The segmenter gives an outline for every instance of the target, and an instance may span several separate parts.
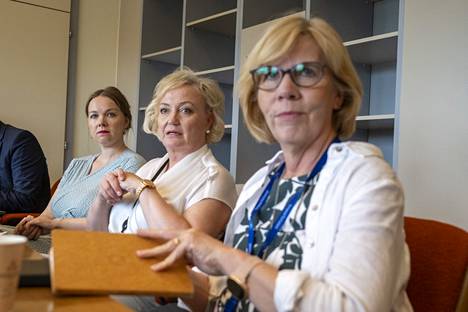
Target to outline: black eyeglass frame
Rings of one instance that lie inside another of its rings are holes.
[[[294,65],[289,68],[285,69],[275,66],[267,65],[263,65],[249,71],[251,75],[255,88],[260,90],[267,91],[272,91],[276,89],[281,83],[285,75],[289,74],[292,81],[299,87],[312,87],[319,83],[324,77],[325,70],[328,66],[325,64],[318,62],[302,62]],[[296,66],[301,65],[301,64],[306,65],[312,65],[319,68],[319,72],[320,76],[313,84],[307,85],[299,84],[296,80],[295,76],[290,73],[296,70]],[[276,86],[272,88],[264,88],[260,87],[260,84],[256,78],[256,74],[258,70],[263,67],[271,68],[273,67],[277,68],[281,76]]]

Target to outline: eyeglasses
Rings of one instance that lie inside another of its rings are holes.
[[[261,90],[270,91],[276,89],[280,84],[284,76],[289,73],[290,77],[295,84],[300,87],[311,87],[317,84],[323,78],[325,65],[317,62],[306,62],[297,64],[287,69],[282,69],[276,66],[261,66],[256,69],[250,71],[253,80],[256,87]]]

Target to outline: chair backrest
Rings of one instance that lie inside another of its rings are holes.
[[[462,293],[464,281],[467,275],[468,255],[468,233],[460,228],[440,222],[409,217],[405,217],[405,225],[406,239],[411,255],[411,274],[407,290],[408,295],[415,311],[455,311]]]
[[[51,196],[53,196],[61,180],[61,177],[59,178],[52,184],[51,189]]]

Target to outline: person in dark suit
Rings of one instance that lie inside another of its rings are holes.
[[[26,130],[19,129],[0,121],[0,211],[4,211],[8,213],[19,212],[42,212],[49,202],[50,196],[50,183],[46,159],[39,143],[33,134]]]

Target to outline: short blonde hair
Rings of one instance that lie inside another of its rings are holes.
[[[346,48],[337,32],[323,19],[315,17],[309,21],[301,17],[295,16],[282,19],[270,27],[258,42],[250,53],[241,70],[238,87],[240,102],[247,127],[251,133],[259,142],[272,143],[276,142],[257,103],[257,91],[249,71],[263,65],[269,65],[287,55],[293,47],[300,36],[305,35],[313,38],[321,51],[323,60],[332,73],[334,82],[343,99],[342,106],[333,112],[332,121],[333,127],[341,139],[349,138],[355,130],[355,119],[360,107],[362,96],[362,86]]]
[[[224,133],[224,123],[223,119],[224,109],[224,95],[217,82],[208,78],[198,76],[191,70],[187,68],[174,70],[174,72],[166,76],[157,83],[154,90],[152,99],[145,112],[145,119],[143,125],[143,130],[147,133],[156,135],[160,139],[157,133],[158,125],[159,106],[162,99],[168,91],[187,85],[192,86],[200,93],[204,100],[208,110],[213,113],[214,120],[209,132],[206,136],[207,143],[214,143],[220,141]]]

